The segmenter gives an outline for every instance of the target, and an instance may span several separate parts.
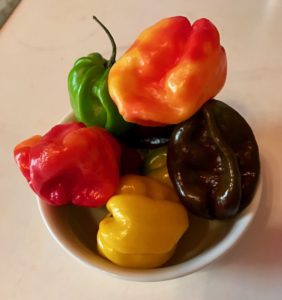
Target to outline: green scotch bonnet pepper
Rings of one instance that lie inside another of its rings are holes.
[[[109,60],[104,59],[100,53],[92,53],[85,57],[79,58],[75,63],[68,76],[68,89],[72,108],[75,116],[78,121],[82,122],[88,126],[97,126],[105,128],[115,135],[118,135],[131,127],[131,124],[126,122],[119,113],[117,108],[110,96],[108,90],[108,74],[110,69],[115,62],[116,56],[116,45],[112,36],[106,27],[95,17],[93,17],[104,30],[110,39],[112,46],[112,54]]]
[[[169,185],[172,186],[168,172],[167,167],[167,146],[163,146],[163,147],[153,149],[149,150],[149,151],[145,157],[144,168],[144,175],[151,177],[161,182]]]

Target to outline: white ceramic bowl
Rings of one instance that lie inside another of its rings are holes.
[[[53,207],[38,199],[39,209],[43,220],[51,235],[66,252],[81,262],[95,269],[123,279],[138,281],[158,281],[172,279],[190,274],[206,266],[230,250],[243,234],[255,216],[260,201],[262,188],[261,175],[254,198],[250,205],[234,219],[226,221],[210,221],[196,217],[191,214],[189,215],[190,227],[179,243],[176,251],[174,255],[167,264],[159,268],[142,270],[138,269],[122,268],[99,256],[96,247],[96,236],[99,222],[106,212],[104,209],[87,208],[74,206]],[[73,115],[69,114],[66,118],[63,119],[62,123],[73,120]]]

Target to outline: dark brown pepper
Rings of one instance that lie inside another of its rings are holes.
[[[171,125],[162,127],[152,127],[135,125],[137,126],[134,126],[118,137],[119,141],[131,148],[144,149],[151,149],[160,147],[167,144],[174,129],[175,125]]]
[[[167,161],[169,174],[172,181],[181,200],[188,210],[195,214],[206,218],[215,219],[223,219],[232,217],[236,215],[248,205],[252,199],[258,180],[260,168],[258,147],[253,133],[250,127],[241,115],[229,106],[220,101],[214,100],[210,100],[193,117],[177,126],[173,132],[169,144]]]

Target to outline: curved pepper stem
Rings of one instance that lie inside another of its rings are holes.
[[[116,59],[116,45],[113,37],[110,32],[100,20],[95,16],[93,16],[93,18],[103,29],[109,38],[111,42],[112,48],[112,54],[107,64],[107,68],[110,68],[114,63]]]

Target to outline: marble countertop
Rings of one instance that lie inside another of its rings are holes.
[[[278,0],[254,0],[246,1],[206,0],[144,1],[52,0],[41,1],[23,0],[0,31],[0,85],[1,97],[0,106],[1,116],[0,123],[1,145],[0,186],[1,190],[0,213],[0,298],[5,300],[84,299],[179,299],[215,300],[222,299],[232,299],[274,300],[282,298],[282,191],[281,187],[282,169],[281,153],[282,149],[282,55],[282,2]],[[20,141],[37,133],[44,133],[62,118],[70,109],[66,80],[68,72],[76,58],[97,50],[105,56],[110,54],[110,45],[102,31],[97,28],[91,18],[95,13],[111,30],[121,54],[144,28],[164,17],[175,15],[185,15],[192,21],[202,17],[210,18],[218,27],[228,58],[228,78],[224,88],[217,97],[233,106],[247,119],[253,128],[260,148],[263,170],[263,195],[257,216],[246,234],[230,252],[213,264],[194,274],[175,280],[151,283],[128,282],[95,272],[68,256],[51,238],[40,217],[34,195],[13,161],[13,148]]]

